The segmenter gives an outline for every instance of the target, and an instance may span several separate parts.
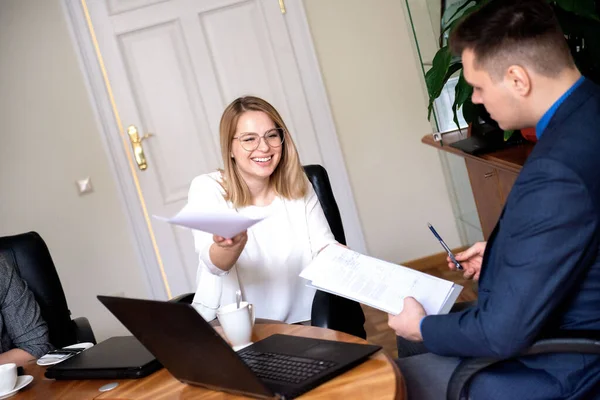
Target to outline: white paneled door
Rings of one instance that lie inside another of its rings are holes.
[[[194,291],[197,261],[190,232],[153,219],[151,215],[172,216],[185,205],[189,184],[194,177],[221,167],[218,133],[220,116],[226,105],[239,96],[250,94],[267,99],[281,112],[297,144],[303,164],[320,163],[328,169],[344,221],[350,246],[365,251],[360,225],[330,115],[300,0],[288,0],[287,14],[283,14],[279,0],[65,0],[88,80],[99,108],[103,102],[111,105],[110,114],[99,112],[104,128],[111,158],[124,158],[128,155],[122,146],[130,146],[126,128],[133,125],[141,135],[152,134],[142,142],[147,168],[140,170],[129,147],[129,165],[118,159],[112,161],[120,177],[128,165],[133,176],[120,182],[123,191],[136,191],[137,197],[125,196],[128,212],[143,214],[145,224],[136,225],[133,217],[134,230],[145,229],[145,233],[137,232],[138,242],[153,243],[142,251],[154,253],[142,255],[155,298]],[[79,37],[85,27],[87,38]],[[163,288],[166,279],[170,293]],[[104,87],[93,84],[100,79]],[[120,136],[120,142],[111,136]]]

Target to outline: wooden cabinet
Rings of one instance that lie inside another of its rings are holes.
[[[466,157],[465,161],[483,233],[485,240],[489,237],[500,215],[511,188],[519,174],[512,172],[496,168],[485,162]]]
[[[533,148],[535,144],[527,143],[510,147],[496,152],[475,156],[463,152],[447,145],[463,137],[457,132],[444,135],[444,145],[434,142],[430,134],[423,137],[422,142],[443,151],[449,152],[465,158],[466,165],[473,194],[484,237],[486,241],[496,224],[512,187],[522,167]]]

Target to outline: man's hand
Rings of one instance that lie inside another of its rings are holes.
[[[388,317],[388,325],[395,331],[397,335],[411,341],[420,342],[423,340],[420,329],[420,321],[427,315],[422,305],[417,300],[412,297],[406,297],[404,300],[404,304],[402,312],[396,316],[389,314]]]
[[[14,348],[3,353],[0,353],[0,364],[14,363],[18,366],[24,366],[30,362],[35,360],[36,358],[30,354],[26,351],[18,348]]]
[[[465,279],[472,279],[476,281],[479,279],[483,257],[487,242],[477,242],[468,249],[455,255],[456,260],[460,262],[464,269],[463,275]],[[456,270],[456,266],[448,256],[447,258],[448,265],[451,270]]]

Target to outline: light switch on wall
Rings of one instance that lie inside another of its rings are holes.
[[[86,178],[79,180],[76,181],[77,186],[79,194],[82,195],[87,193],[91,193],[93,190],[90,177],[86,177]]]

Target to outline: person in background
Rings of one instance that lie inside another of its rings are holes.
[[[464,265],[466,276],[479,279],[478,302],[467,309],[445,315],[427,315],[415,298],[405,298],[403,312],[389,318],[389,325],[404,339],[423,343],[428,353],[399,358],[398,363],[406,380],[410,398],[426,400],[444,398],[451,375],[462,357],[489,357],[503,360],[477,373],[471,380],[465,394],[469,399],[596,399],[600,390],[600,356],[589,354],[549,353],[522,357],[517,356],[540,338],[586,336],[600,331],[600,158],[600,88],[580,75],[551,6],[545,0],[492,0],[461,22],[451,35],[450,46],[454,53],[462,56],[464,78],[473,86],[472,103],[483,104],[502,129],[509,130],[535,126],[538,141],[514,184],[498,222],[487,243],[478,243],[455,258]]]
[[[303,170],[295,145],[283,120],[274,107],[263,99],[248,96],[235,99],[225,110],[220,121],[220,139],[224,170],[196,177],[191,184],[188,199],[188,207],[201,210],[232,210],[253,217],[268,216],[264,220],[232,238],[225,238],[193,230],[195,248],[199,256],[197,276],[197,290],[192,304],[208,320],[214,319],[217,306],[235,302],[235,291],[241,290],[244,300],[254,304],[256,317],[295,323],[310,320],[312,302],[315,290],[306,286],[306,282],[298,276],[318,252],[329,244],[336,243],[317,197]]]
[[[48,327],[42,318],[39,306],[36,301],[33,294],[27,287],[26,283],[6,260],[3,255],[0,255],[0,364],[14,363],[18,366],[23,366],[30,360],[39,358],[54,348],[49,341]]]

